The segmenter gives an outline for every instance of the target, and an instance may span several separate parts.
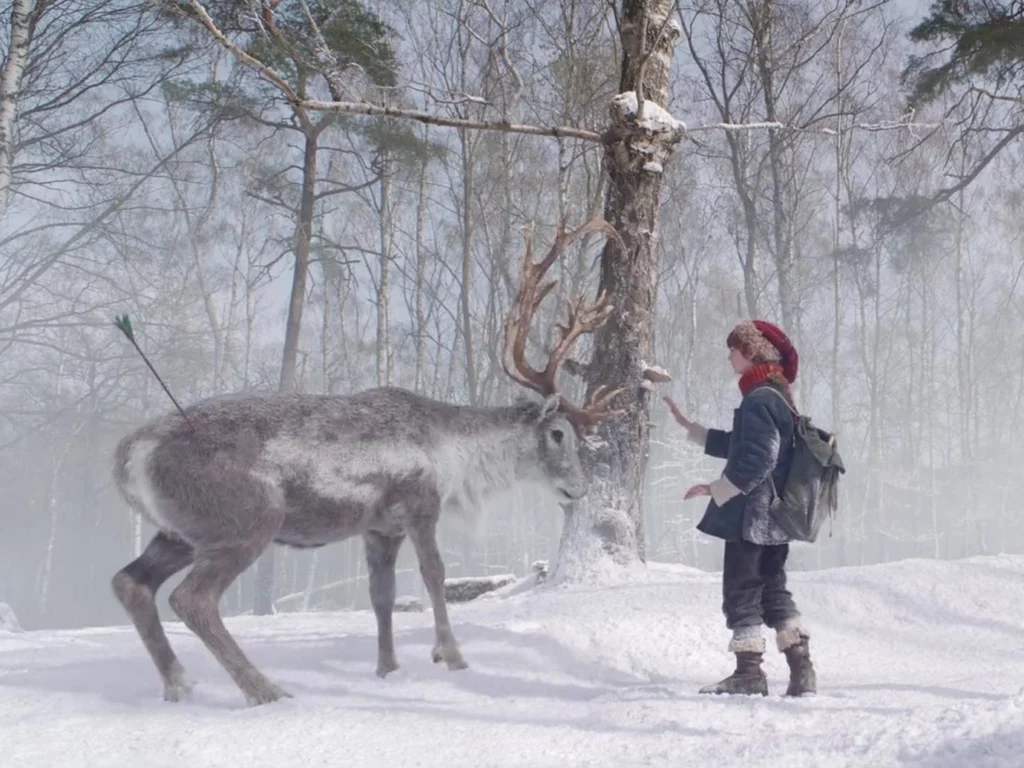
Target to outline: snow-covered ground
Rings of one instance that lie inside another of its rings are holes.
[[[453,623],[471,669],[454,673],[430,663],[431,619],[428,613],[395,615],[400,670],[383,682],[375,677],[375,625],[369,612],[241,617],[227,622],[252,659],[296,698],[247,710],[238,691],[197,640],[178,623],[169,624],[169,634],[196,686],[191,702],[163,703],[157,676],[132,628],[0,634],[0,765],[13,767],[106,766],[275,766],[573,766],[624,765],[784,767],[895,766],[1024,766],[1024,557],[1000,556],[953,562],[917,561],[791,575],[794,591],[813,628],[820,694],[814,699],[785,700],[785,660],[770,646],[767,668],[773,695],[767,699],[698,696],[697,687],[730,671],[716,574],[654,564],[647,580],[603,588],[548,588],[452,606]]]

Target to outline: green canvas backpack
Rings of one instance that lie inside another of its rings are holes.
[[[798,413],[783,394],[773,387],[766,387],[784,401],[795,418],[792,463],[781,493],[776,489],[771,511],[779,523],[792,539],[812,543],[816,540],[825,517],[833,518],[838,505],[838,475],[845,473],[845,467],[839,454],[835,435],[816,427],[809,417]]]

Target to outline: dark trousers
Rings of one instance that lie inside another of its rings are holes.
[[[726,541],[723,576],[723,610],[728,628],[732,630],[742,627],[765,625],[774,629],[785,622],[799,617],[799,613],[792,596],[786,586],[785,565],[789,549],[788,544],[770,546],[760,545],[745,541]]]

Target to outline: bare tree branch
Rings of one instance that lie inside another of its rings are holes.
[[[189,5],[200,22],[218,42],[241,61],[264,77],[279,89],[288,101],[299,109],[338,114],[356,114],[412,120],[426,124],[467,129],[501,131],[533,135],[574,138],[596,142],[603,142],[602,133],[573,127],[547,127],[515,124],[505,120],[489,121],[476,121],[451,118],[418,111],[379,106],[363,102],[330,102],[301,99],[280,73],[242,50],[228,39],[215,23],[199,0],[189,0]]]
[[[361,102],[329,102],[308,100],[300,102],[300,106],[313,111],[397,118],[411,120],[430,125],[476,130],[485,130],[562,138],[573,138],[596,142],[603,142],[603,135],[595,131],[567,126],[540,126],[512,123],[506,120],[480,121],[445,117],[421,111],[379,106]]]
[[[983,87],[977,86],[972,86],[970,91],[983,95],[994,101],[998,101],[1007,102],[1019,106],[1024,106],[1024,98],[997,94]]]
[[[0,298],[0,312],[15,302],[51,267],[63,258],[83,239],[101,227],[103,223],[129,201],[133,199],[138,190],[165,168],[170,161],[205,135],[210,127],[203,123],[195,132],[166,155],[158,158],[156,162],[137,177],[130,186],[113,199],[92,219],[79,225],[78,229],[58,247],[38,260],[26,264],[4,287],[9,291]]]
[[[1002,150],[1009,144],[1024,133],[1024,125],[1019,125],[1009,130],[1005,136],[976,164],[972,170],[957,183],[938,192],[932,197],[932,205],[947,201],[955,194],[969,186]],[[929,204],[928,208],[933,207]]]

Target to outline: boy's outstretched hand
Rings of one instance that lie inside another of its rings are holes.
[[[704,484],[693,485],[690,489],[688,489],[684,495],[684,500],[689,500],[689,499],[701,496],[711,496],[710,485]]]
[[[667,395],[662,398],[669,408],[677,423],[686,430],[691,433],[696,429],[700,429],[700,426],[685,416],[671,398]],[[696,497],[712,495],[708,484],[699,484],[693,486],[687,490],[684,496],[684,500],[688,500]]]
[[[692,430],[697,424],[686,417],[670,397],[666,395],[662,398],[669,408],[673,416],[679,425],[688,431]]]

